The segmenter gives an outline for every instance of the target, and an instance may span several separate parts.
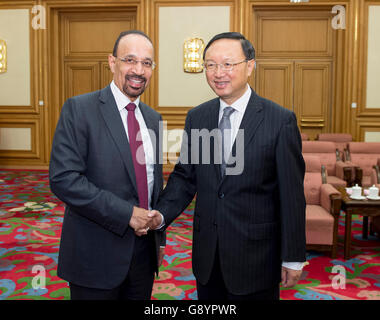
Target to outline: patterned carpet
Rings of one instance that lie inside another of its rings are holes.
[[[67,282],[56,276],[61,225],[63,220],[63,205],[50,191],[48,184],[48,172],[42,171],[0,170],[0,300],[19,300],[23,299],[44,300],[69,299],[70,294]],[[362,220],[357,215],[353,220],[352,259],[345,261],[343,256],[344,217],[341,217],[339,229],[339,242],[338,259],[333,259],[322,253],[308,252],[308,264],[304,269],[301,281],[294,289],[281,288],[281,300],[380,300],[380,241],[375,237],[370,237],[366,242],[361,239]],[[194,206],[193,202],[168,229],[166,256],[160,270],[160,276],[155,281],[151,299],[164,300],[193,300],[197,298],[195,282],[191,269],[192,221]],[[345,283],[339,282],[338,278],[345,273]]]

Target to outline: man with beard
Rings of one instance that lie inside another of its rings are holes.
[[[66,205],[60,245],[58,268],[58,275],[70,283],[71,299],[133,300],[150,299],[155,273],[162,261],[165,239],[165,233],[148,229],[155,215],[148,211],[155,205],[163,185],[162,168],[160,157],[157,152],[159,123],[161,115],[140,101],[140,96],[148,86],[155,65],[153,45],[148,36],[141,31],[134,30],[121,33],[116,41],[112,55],[108,58],[113,77],[111,84],[101,90],[68,99],[63,106],[53,141],[50,165],[50,181],[51,189]],[[138,237],[135,232],[140,229],[148,230],[145,235]]]

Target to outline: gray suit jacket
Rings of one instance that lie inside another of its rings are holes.
[[[176,165],[160,198],[157,207],[163,214],[167,226],[175,219],[196,195],[193,237],[193,270],[197,280],[204,284],[208,281],[213,265],[216,249],[219,249],[221,269],[225,283],[230,292],[234,294],[248,294],[271,288],[279,284],[281,277],[281,262],[305,262],[305,202],[303,184],[305,165],[303,160],[301,139],[294,113],[274,103],[259,96],[253,90],[239,129],[244,130],[244,155],[239,155],[244,162],[242,174],[221,177],[220,166],[214,158],[214,142],[212,138],[207,150],[211,155],[210,164],[202,163],[203,143],[194,149],[200,156],[200,163],[191,163],[191,159],[185,156],[187,149],[190,158],[195,145],[191,137],[191,131],[205,129],[211,131],[218,128],[219,99],[213,99],[189,111],[185,126],[185,131],[189,139],[184,139],[181,154],[182,161]],[[236,141],[232,153],[236,157]]]
[[[50,187],[54,194],[66,204],[59,255],[58,274],[61,278],[82,286],[109,289],[116,287],[124,280],[129,268],[134,246],[135,237],[134,230],[128,226],[134,206],[138,206],[138,197],[134,169],[128,140],[111,90],[108,86],[101,90],[68,99],[64,104],[54,137],[50,163]],[[160,114],[141,102],[139,105],[148,129],[154,130],[153,145],[158,147]],[[156,151],[156,163],[154,167],[154,184],[151,206],[155,205],[163,186],[162,167],[159,155]],[[165,232],[153,232],[158,256],[159,245],[165,243]]]

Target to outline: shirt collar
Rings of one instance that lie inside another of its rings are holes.
[[[120,111],[125,108],[128,104],[132,102],[116,85],[112,79],[110,86],[110,87],[114,97],[119,111]],[[139,104],[140,96],[133,102],[136,106],[137,109],[139,106]]]
[[[233,103],[234,104],[229,105],[224,101],[222,99],[218,99],[220,100],[220,110],[223,111],[224,109],[225,108],[229,106],[233,107],[236,111],[240,112],[244,112],[246,107],[247,106],[250,99],[251,94],[252,90],[250,88],[248,84],[247,83],[247,88],[244,94],[237,100]]]

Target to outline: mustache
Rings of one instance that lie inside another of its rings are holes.
[[[136,75],[126,75],[125,78],[127,80],[131,79],[135,79],[140,80],[146,82],[146,78],[144,76]]]

